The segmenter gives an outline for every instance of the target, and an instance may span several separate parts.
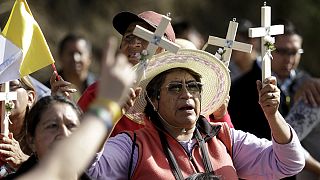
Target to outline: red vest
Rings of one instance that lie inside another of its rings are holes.
[[[137,138],[136,142],[139,150],[139,155],[137,164],[132,176],[132,179],[138,179],[140,180],[153,178],[151,180],[164,179],[175,179],[172,173],[167,159],[163,151],[160,139],[157,131],[153,125],[149,120],[145,120],[146,127],[136,131]],[[238,179],[236,171],[233,165],[231,151],[231,139],[229,127],[226,123],[215,123],[213,124],[222,126],[217,137],[215,136],[204,144],[208,147],[208,153],[215,175],[221,176],[222,179],[229,180]],[[201,172],[205,172],[200,149],[198,145],[195,145],[192,151],[192,162],[183,147],[174,138],[167,134],[166,135],[167,141],[182,172],[182,175],[186,178],[195,173],[197,173],[197,169]],[[133,133],[130,133],[131,137],[133,137]]]

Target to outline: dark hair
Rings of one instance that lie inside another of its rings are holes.
[[[189,22],[183,19],[176,19],[174,23],[172,25],[175,32],[176,36],[177,37],[181,38],[186,31],[188,31],[193,28]]]
[[[237,34],[244,38],[248,39],[246,40],[251,39],[249,36],[249,28],[252,28],[256,26],[249,20],[244,18],[241,19],[237,19],[239,25],[238,26]]]
[[[79,40],[85,40],[87,49],[90,55],[92,52],[92,46],[90,42],[83,36],[79,35],[76,35],[71,33],[71,34],[66,35],[61,41],[59,44],[58,51],[59,56],[61,56],[65,49],[67,43],[70,42],[75,42]]]
[[[76,112],[79,118],[81,116],[82,112],[81,110],[75,103],[63,96],[46,96],[37,101],[35,105],[34,105],[26,116],[25,122],[26,128],[26,134],[32,137],[34,137],[35,133],[35,130],[38,124],[39,123],[43,113],[45,111],[53,105],[57,103],[62,103],[69,104]]]
[[[301,35],[298,30],[294,25],[293,22],[292,22],[287,19],[282,19],[278,18],[280,19],[274,19],[276,20],[272,21],[272,25],[284,25],[284,35],[288,36],[295,35],[299,35],[302,39]],[[275,37],[277,37],[276,35]]]
[[[174,31],[176,36],[176,38],[180,38],[184,39],[191,40],[189,36],[190,34],[194,34],[201,43],[205,43],[204,41],[205,41],[203,36],[195,26],[194,26],[188,21],[184,19],[178,19],[180,18],[176,19],[172,26],[173,26]],[[202,45],[204,44],[200,44]]]
[[[162,86],[168,74],[174,71],[180,70],[185,71],[192,75],[195,79],[197,82],[201,82],[201,75],[189,69],[185,68],[174,68],[165,71],[161,73],[156,76],[150,81],[146,87],[147,96],[151,99],[149,100],[155,100],[160,93],[161,86]],[[147,97],[145,96],[147,103],[144,111],[147,117],[148,116],[152,118],[150,119],[155,119],[157,118],[152,115],[158,113],[154,113],[154,109],[152,105],[150,103]]]

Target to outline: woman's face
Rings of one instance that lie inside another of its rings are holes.
[[[186,71],[182,70],[178,70],[172,72],[167,75],[164,82],[161,87],[160,94],[160,99],[156,100],[154,104],[158,110],[163,119],[173,126],[178,127],[189,129],[189,128],[193,128],[199,116],[200,112],[200,94],[199,87],[194,77]]]
[[[54,103],[44,111],[40,118],[40,120],[35,130],[35,136],[32,141],[33,149],[37,154],[39,159],[46,154],[48,150],[52,149],[53,145],[57,142],[69,136],[79,125],[79,120],[78,116],[76,112],[69,104],[63,103]]]

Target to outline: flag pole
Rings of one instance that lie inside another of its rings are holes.
[[[53,64],[55,63],[51,64],[54,71],[56,75],[56,79],[59,81],[60,81],[60,77],[56,68],[55,64]]]

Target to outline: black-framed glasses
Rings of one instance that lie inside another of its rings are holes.
[[[196,94],[201,92],[202,90],[203,84],[199,82],[193,81],[191,82],[184,83],[178,82],[173,82],[169,83],[166,87],[169,93],[170,92],[176,94],[180,94],[182,91],[184,86],[185,86],[188,92],[192,94]]]
[[[295,56],[299,54],[303,54],[304,52],[304,50],[300,48],[301,49],[297,49],[281,48],[276,48],[275,52],[279,54],[285,56],[283,55],[291,56]]]

